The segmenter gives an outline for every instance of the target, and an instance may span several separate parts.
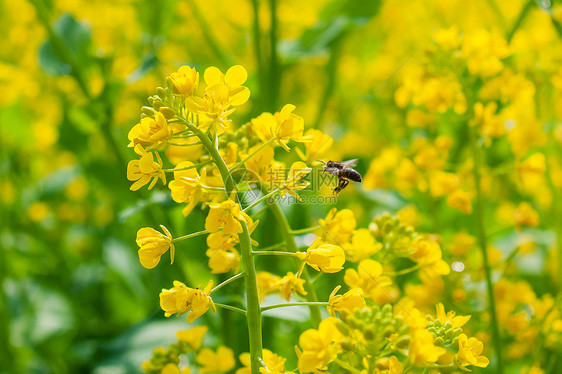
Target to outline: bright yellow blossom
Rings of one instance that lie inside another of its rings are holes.
[[[183,368],[185,369],[180,370],[177,364],[171,363],[167,363],[162,369],[160,373],[163,374],[191,374],[191,369],[188,367]]]
[[[127,170],[127,176],[128,180],[136,182],[130,187],[130,190],[135,191],[150,182],[148,189],[151,190],[160,178],[163,184],[166,184],[166,179],[165,172],[162,170],[163,164],[158,152],[153,152],[156,154],[157,162],[154,162],[154,154],[151,152],[147,153],[140,144],[135,147],[135,152],[141,156],[139,160],[132,160],[128,163]]]
[[[464,191],[460,189],[456,189],[447,196],[447,203],[450,207],[455,208],[459,210],[465,214],[472,214],[472,205],[471,201],[475,194],[474,192]]]
[[[327,308],[330,315],[335,316],[335,311],[351,313],[356,309],[360,309],[366,307],[366,302],[362,296],[363,292],[360,288],[354,288],[342,295],[335,295],[342,286],[337,286],[332,292],[329,297],[329,304]]]
[[[129,147],[134,147],[138,144],[140,144],[148,150],[156,148],[161,148],[171,136],[172,132],[169,128],[166,119],[162,113],[156,111],[155,118],[149,117],[145,117],[141,119],[140,123],[136,124],[130,131],[128,135],[130,142]]]
[[[384,288],[391,285],[392,283],[391,279],[387,276],[383,276],[383,267],[378,261],[367,259],[360,262],[357,269],[347,269],[344,276],[345,283],[351,288],[360,288],[368,298],[374,298],[380,290],[380,288]]]
[[[208,326],[197,326],[187,330],[182,330],[175,333],[179,341],[186,343],[190,346],[192,350],[196,351],[200,349],[202,345],[203,339],[208,330]]]
[[[258,291],[260,302],[268,295],[278,292],[278,282],[282,279],[275,275],[265,271],[261,271],[257,273],[257,281]],[[300,280],[303,285],[304,280]],[[290,298],[291,291],[288,293]]]
[[[161,256],[170,249],[170,256],[171,262],[173,265],[175,253],[175,248],[172,242],[172,237],[167,228],[161,225],[161,227],[165,234],[163,234],[151,228],[141,228],[137,233],[136,242],[140,248],[138,251],[139,259],[142,266],[148,269],[151,269],[157,266],[160,261]]]
[[[290,297],[293,292],[297,294],[303,295],[307,295],[307,293],[304,289],[305,280],[301,279],[291,272],[288,272],[284,277],[274,282],[274,289],[282,293],[283,296],[286,301],[290,301]]]
[[[213,301],[210,296],[211,289],[214,281],[210,280],[204,290],[190,288],[178,281],[173,282],[174,287],[171,289],[163,289],[160,295],[160,306],[165,312],[165,316],[168,317],[176,313],[179,315],[183,314],[187,312],[187,322],[190,323],[203,314],[210,308],[213,312],[217,312]]]
[[[319,223],[323,229],[321,236],[324,241],[341,245],[349,241],[356,227],[356,222],[353,211],[349,209],[344,209],[338,212],[336,208],[332,208],[325,219],[319,219]]]
[[[430,240],[423,239],[413,242],[413,248],[414,250],[410,256],[410,258],[418,263],[424,271],[430,274],[446,275],[450,272],[450,268],[446,262],[442,260],[441,248],[437,242]]]
[[[311,139],[303,137],[304,125],[304,118],[292,113],[296,107],[291,104],[286,104],[281,110],[281,111],[275,114],[276,121],[271,129],[272,135],[280,146],[287,151],[291,150],[287,145],[290,139],[299,142],[305,142]]]
[[[260,367],[259,370],[260,374],[294,374],[290,371],[285,371],[285,365],[286,359],[274,353],[267,349],[262,349],[262,359],[264,366]],[[251,374],[251,358],[249,353],[242,353],[240,356],[240,361],[244,367],[237,370],[236,374]]]
[[[343,265],[345,262],[345,254],[343,250],[340,246],[327,243],[323,243],[321,238],[317,238],[309,247],[306,252],[297,252],[296,254],[299,259],[313,268],[318,271],[322,271],[326,273],[336,273],[343,269]]]
[[[199,74],[196,69],[186,65],[180,67],[177,72],[173,72],[171,75],[171,79],[174,87],[174,94],[181,97],[185,97],[190,96],[196,93],[199,82]]]
[[[430,191],[432,196],[437,197],[448,195],[458,187],[460,182],[457,174],[440,171],[435,171],[429,175],[429,179]]]
[[[252,224],[251,218],[241,210],[239,204],[229,199],[228,199],[220,203],[213,203],[209,204],[210,210],[205,222],[205,229],[212,233],[218,232],[221,227],[224,234],[229,235],[242,232],[242,227],[240,222],[243,221],[250,225]]]
[[[240,256],[238,252],[233,248],[226,250],[210,248],[206,252],[206,254],[209,258],[209,265],[212,274],[217,274],[226,273],[230,271],[234,271],[239,268],[240,260]]]
[[[303,332],[299,338],[299,343],[300,349],[295,347],[298,358],[298,368],[300,373],[306,373],[315,372],[318,370],[326,370],[328,364],[336,359],[338,353],[341,349],[339,343],[342,337],[342,333],[337,329],[336,325],[341,322],[335,317],[329,317],[321,322],[318,329],[310,329]]]
[[[359,229],[354,232],[350,242],[344,244],[344,248],[346,253],[346,258],[351,261],[358,262],[362,260],[370,257],[374,254],[378,252],[382,247],[382,243],[376,242],[374,238],[369,229]]]
[[[176,169],[188,168],[190,169],[175,171],[174,174],[174,180],[169,183],[168,186],[171,191],[172,198],[175,202],[182,203],[188,203],[182,211],[184,216],[188,216],[189,214],[202,198],[204,190],[201,186],[206,183],[206,170],[202,168],[202,173],[200,177],[196,170],[193,166],[193,163],[189,161],[185,161],[176,165]]]
[[[455,329],[463,326],[469,321],[471,317],[470,315],[466,316],[456,316],[456,312],[452,311],[445,313],[444,304],[440,303],[436,305],[436,316],[443,325],[448,321],[452,324],[452,328]]]
[[[476,338],[473,337],[469,338],[464,334],[461,334],[458,341],[459,349],[457,356],[457,360],[461,367],[465,367],[469,365],[485,368],[489,365],[489,360],[484,356],[480,356],[483,350],[483,343]]]
[[[197,354],[196,359],[197,363],[201,366],[199,370],[202,373],[211,373],[215,374],[226,373],[232,370],[236,364],[233,351],[229,348],[224,346],[219,346],[216,352],[208,348],[204,348]]]

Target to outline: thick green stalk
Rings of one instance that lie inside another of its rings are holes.
[[[277,222],[278,223],[288,251],[296,253],[298,250],[293,234],[292,235],[290,225],[280,207],[277,203],[272,203],[270,206],[272,212]],[[307,292],[307,300],[310,302],[319,302],[314,288],[310,282],[310,278],[305,268],[302,275],[306,282],[305,285],[305,289]],[[312,321],[315,326],[319,325],[322,319],[319,305],[309,305]]]
[[[277,106],[277,101],[279,93],[281,77],[279,66],[279,62],[277,50],[277,30],[278,26],[277,17],[277,0],[270,0],[270,34],[269,32],[270,40],[270,83],[269,108],[266,108],[272,112],[276,110]]]
[[[243,231],[239,236],[242,261],[244,269],[244,274],[246,293],[246,314],[248,326],[251,362],[251,374],[259,374],[260,360],[262,356],[262,339],[261,312],[258,293],[256,271],[254,261],[252,254],[252,246],[249,231],[245,222],[241,222]],[[220,173],[226,188],[229,197],[231,192],[236,190],[235,184],[227,166],[219,153],[208,136],[198,129],[193,127],[192,131],[199,137],[206,149],[211,155],[215,162]]]
[[[484,207],[481,184],[481,176],[480,172],[482,168],[482,164],[481,155],[476,140],[476,129],[471,129],[470,134],[470,138],[472,149],[474,166],[473,170],[476,193],[475,217],[477,222],[477,232],[478,242],[482,253],[489,303],[489,311],[491,318],[492,337],[497,361],[497,374],[503,374],[502,345],[498,319],[496,309],[493,286],[492,275],[492,270],[488,259],[487,242],[487,238],[485,229],[484,214]]]

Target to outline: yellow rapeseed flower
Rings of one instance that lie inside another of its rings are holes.
[[[233,248],[226,250],[209,248],[206,252],[206,254],[209,258],[209,265],[212,274],[219,274],[226,273],[230,271],[234,271],[239,268],[240,260],[240,256],[238,252]]]
[[[364,292],[359,288],[354,288],[342,295],[335,295],[341,287],[339,284],[332,292],[329,297],[329,304],[327,308],[330,315],[335,316],[335,311],[351,313],[355,310],[364,308],[366,306],[366,302],[362,296]]]
[[[285,371],[285,365],[286,359],[274,353],[267,349],[262,349],[262,359],[264,366],[260,367],[259,370],[260,374],[294,374],[290,371]],[[240,356],[240,361],[244,367],[237,370],[236,374],[251,374],[251,358],[249,353],[242,353]]]
[[[471,317],[470,315],[466,316],[456,316],[456,313],[453,311],[445,312],[444,305],[440,303],[436,305],[436,316],[443,325],[448,321],[452,324],[452,330],[463,326],[469,321]]]
[[[141,156],[139,160],[132,160],[128,163],[127,170],[127,176],[128,180],[136,182],[130,187],[130,190],[135,191],[150,182],[148,189],[152,189],[159,179],[163,182],[164,186],[166,183],[166,179],[165,172],[162,170],[163,164],[158,152],[153,152],[156,154],[157,162],[154,162],[154,154],[151,152],[146,152],[142,146],[139,143],[135,148],[135,152]]]
[[[464,334],[461,334],[458,341],[459,349],[458,353],[456,357],[458,362],[461,367],[465,367],[469,365],[485,368],[489,365],[489,360],[485,356],[481,356],[483,349],[483,343],[476,338],[473,337],[469,338]]]
[[[539,224],[539,218],[538,214],[529,203],[523,202],[517,207],[514,213],[514,222],[516,227],[526,226],[529,227],[537,227]]]
[[[345,254],[343,250],[340,246],[327,243],[324,243],[321,238],[317,238],[309,247],[305,252],[297,252],[296,254],[301,261],[318,271],[322,271],[326,273],[336,273],[343,269],[343,265],[345,262]]]
[[[381,249],[382,249],[382,243],[376,242],[374,238],[369,229],[357,229],[353,234],[351,238],[351,242],[343,244],[346,254],[347,259],[351,261],[358,262],[362,260],[370,257]]]
[[[308,167],[304,162],[298,161],[293,163],[289,171],[286,181],[282,184],[280,192],[281,197],[284,197],[286,193],[288,193],[300,201],[303,199],[295,192],[301,190],[302,190],[309,186],[309,182],[297,183],[304,177],[309,174],[312,169]]]
[[[349,209],[344,209],[338,212],[336,208],[332,208],[325,219],[319,219],[319,223],[323,229],[321,237],[326,242],[342,245],[350,240],[350,238],[354,231],[357,225],[353,211]]]
[[[411,363],[418,366],[428,363],[435,363],[443,355],[448,351],[445,348],[436,346],[434,344],[434,335],[430,331],[423,329],[419,329],[415,331],[413,338],[410,343],[408,354]]]
[[[208,348],[204,348],[197,354],[196,359],[197,363],[201,366],[199,370],[202,373],[211,373],[215,374],[226,373],[232,370],[236,364],[233,351],[229,348],[225,346],[219,346],[216,352]]]
[[[383,289],[393,283],[388,276],[383,276],[383,266],[378,262],[371,259],[362,260],[358,265],[357,270],[353,269],[347,269],[344,276],[345,283],[351,288],[360,288],[368,298],[375,298],[382,287]]]
[[[297,294],[303,295],[307,295],[307,293],[304,289],[305,280],[301,279],[291,272],[288,272],[285,276],[278,280],[273,283],[273,290],[280,292],[283,296],[286,301],[290,301],[290,297],[293,292]],[[262,292],[265,290],[262,288]]]
[[[253,222],[249,216],[241,210],[239,204],[229,199],[228,199],[220,203],[213,203],[209,204],[210,209],[205,222],[205,229],[212,233],[219,231],[222,227],[223,234],[230,235],[242,232],[242,227],[240,222],[244,221],[250,226]]]
[[[439,197],[447,195],[454,191],[458,187],[460,182],[458,176],[455,174],[442,171],[435,171],[430,174],[429,179],[429,183],[431,195],[435,197]]]
[[[442,255],[441,249],[438,243],[431,240],[421,239],[413,242],[413,251],[410,257],[413,261],[415,261],[421,266],[422,270],[429,274],[441,275],[445,275],[449,273],[450,269],[447,263],[441,259]]]
[[[174,180],[169,183],[168,186],[171,191],[171,195],[173,200],[178,203],[188,203],[182,211],[184,216],[188,216],[193,209],[201,200],[204,194],[204,190],[201,186],[206,183],[206,169],[202,169],[202,173],[200,177],[193,165],[193,163],[189,161],[185,161],[176,165],[176,169],[189,168],[191,169],[174,171]]]
[[[299,373],[305,373],[316,372],[319,370],[326,370],[328,364],[336,359],[337,355],[340,351],[340,341],[343,336],[336,326],[340,323],[338,319],[334,317],[329,317],[321,322],[318,329],[310,329],[303,332],[299,338],[299,343],[300,349],[295,347],[298,358],[298,367]]]
[[[133,127],[128,134],[128,138],[130,141],[129,147],[133,147],[140,144],[148,150],[161,148],[171,136],[172,132],[168,126],[166,119],[162,113],[156,111],[155,118],[147,117],[142,118],[140,122]]]
[[[160,296],[160,306],[165,312],[165,316],[168,317],[176,313],[179,315],[183,314],[187,312],[187,322],[190,323],[203,314],[210,308],[213,312],[217,312],[215,306],[210,294],[212,288],[213,282],[211,279],[203,290],[190,288],[178,281],[173,282],[174,287],[170,289],[162,289]]]
[[[471,201],[475,194],[474,192],[470,191],[465,191],[459,188],[450,193],[447,197],[447,203],[450,207],[455,208],[459,210],[465,214],[472,214],[472,205]]]
[[[193,351],[197,351],[202,347],[203,339],[208,330],[208,326],[197,326],[191,329],[187,330],[183,330],[176,332],[176,336],[178,340],[189,345]]]
[[[173,72],[171,75],[172,82],[174,87],[174,94],[180,97],[185,97],[190,96],[196,93],[199,82],[199,74],[196,69],[186,65],[180,67],[177,72]]]
[[[170,249],[170,256],[171,262],[173,265],[175,253],[175,248],[172,242],[172,237],[167,228],[162,225],[160,226],[165,234],[163,234],[151,228],[141,228],[137,233],[136,242],[140,248],[138,251],[139,259],[142,266],[148,269],[151,269],[157,266],[160,261],[162,255]]]
[[[304,118],[292,113],[296,107],[291,104],[286,104],[279,112],[274,115],[276,120],[271,129],[272,135],[280,146],[287,151],[291,150],[287,145],[290,139],[299,142],[306,142],[312,139],[303,137],[304,125]]]
[[[310,163],[315,160],[320,158],[332,145],[333,141],[332,137],[326,134],[319,130],[315,129],[309,129],[305,134],[304,138],[310,139],[310,141],[305,143],[305,147],[306,153],[303,153],[300,149],[296,148],[297,155],[306,163]]]

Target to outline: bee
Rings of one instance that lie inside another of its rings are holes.
[[[327,172],[337,177],[339,181],[337,186],[334,188],[333,193],[337,195],[348,185],[350,180],[356,182],[362,182],[362,177],[360,173],[353,169],[357,164],[358,159],[351,159],[353,160],[343,161],[344,162],[331,161],[325,162],[321,160],[317,160],[324,164],[323,174]]]

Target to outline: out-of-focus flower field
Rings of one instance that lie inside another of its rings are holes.
[[[475,372],[537,374],[562,372],[562,4],[553,0],[398,1],[394,0],[161,0],[5,0],[0,3],[0,29],[4,39],[0,57],[0,373],[325,373],[378,374]],[[361,179],[329,162],[356,159]]]

